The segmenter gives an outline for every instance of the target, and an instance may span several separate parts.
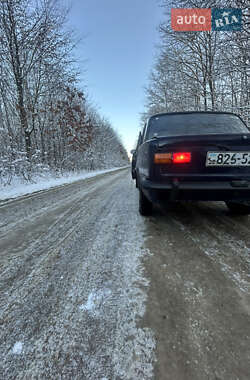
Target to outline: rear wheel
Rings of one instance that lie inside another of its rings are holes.
[[[148,216],[152,214],[152,209],[153,207],[152,202],[149,201],[145,196],[141,190],[139,190],[139,211],[142,216]]]
[[[242,215],[246,215],[250,214],[250,202],[232,202],[228,201],[226,202],[225,202],[230,211],[235,214]]]

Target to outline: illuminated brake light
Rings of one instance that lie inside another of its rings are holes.
[[[175,152],[177,153],[173,153],[173,163],[190,163],[191,161],[191,153],[189,152]]]
[[[154,163],[157,164],[167,164],[172,163],[172,153],[158,153],[154,155]]]

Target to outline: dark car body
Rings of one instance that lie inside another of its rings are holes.
[[[132,154],[131,167],[131,173],[132,179],[136,179],[136,164],[137,152],[135,149]]]
[[[148,201],[154,203],[168,200],[173,201],[177,200],[250,201],[250,134],[246,125],[238,115],[232,113],[220,112],[183,112],[181,113],[169,113],[153,115],[147,122],[144,127],[141,140],[141,144],[137,147],[135,172],[139,188]],[[174,163],[173,161],[161,163],[161,157],[178,157],[179,152],[187,152],[190,162],[183,162]],[[160,157],[159,163],[156,161]]]
[[[137,141],[135,149],[131,150],[132,157],[131,164],[131,173],[132,179],[136,179],[136,167],[137,155],[138,149],[140,145],[142,142],[142,136],[140,131]]]

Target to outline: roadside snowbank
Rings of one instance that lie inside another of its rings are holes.
[[[55,177],[55,175],[49,174],[45,177],[39,177],[35,178],[33,183],[25,183],[19,178],[13,179],[11,185],[4,186],[0,184],[0,201],[12,198],[15,198],[24,195],[62,185],[72,183],[76,181],[93,177],[102,174],[114,171],[121,169],[122,168],[113,168],[111,169],[102,170],[96,171],[83,171],[77,174],[71,173],[67,173],[60,177]]]

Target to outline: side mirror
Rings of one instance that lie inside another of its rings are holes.
[[[135,153],[135,149],[133,149],[129,152],[133,155]]]

